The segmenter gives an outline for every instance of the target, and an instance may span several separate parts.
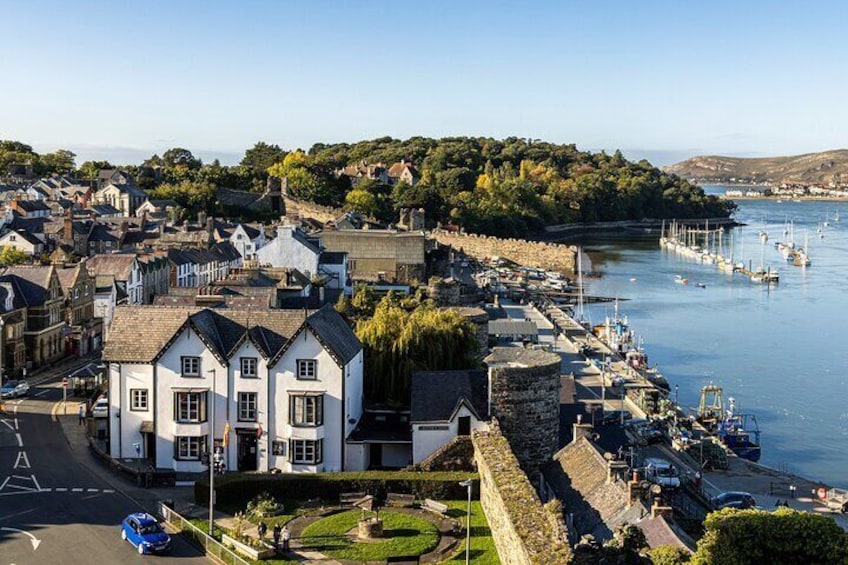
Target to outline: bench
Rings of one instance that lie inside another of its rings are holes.
[[[391,493],[391,492],[387,494],[386,502],[387,506],[402,507],[409,507],[413,506],[415,500],[415,496],[410,494]]]
[[[351,505],[356,502],[364,498],[367,495],[363,492],[349,492],[345,493],[340,493],[340,504],[343,506],[347,505]]]
[[[445,515],[448,509],[448,506],[442,503],[433,500],[428,498],[429,499],[425,499],[424,504],[420,507],[423,509],[434,513],[441,516]]]

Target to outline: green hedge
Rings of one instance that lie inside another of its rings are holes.
[[[467,490],[458,483],[469,478],[473,480],[472,498],[479,499],[479,481],[476,473],[456,472],[373,471],[357,472],[302,474],[250,474],[232,473],[215,479],[216,500],[219,505],[242,505],[258,494],[267,491],[276,498],[304,500],[318,498],[331,503],[337,503],[341,492],[362,492],[373,495],[379,500],[384,500],[387,493],[414,494],[420,499],[428,498],[443,500],[467,499]],[[195,499],[197,504],[207,504],[209,487],[208,479],[195,482]]]

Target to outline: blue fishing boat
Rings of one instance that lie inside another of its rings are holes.
[[[735,399],[729,397],[727,410],[724,409],[723,394],[723,389],[711,383],[701,389],[701,395],[697,417],[698,421],[711,433],[715,435],[724,446],[738,456],[751,461],[757,462],[761,456],[760,431],[755,416],[738,412]]]

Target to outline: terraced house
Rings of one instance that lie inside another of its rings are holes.
[[[109,368],[109,421],[110,455],[115,458],[136,457],[135,444],[154,467],[189,474],[202,472],[201,454],[206,451],[211,437],[224,449],[226,469],[244,471],[320,472],[359,469],[356,454],[349,451],[346,441],[362,414],[363,368],[362,346],[342,317],[330,307],[314,310],[240,310],[149,306],[116,308],[103,356]]]

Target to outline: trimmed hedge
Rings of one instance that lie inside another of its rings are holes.
[[[456,472],[375,471],[303,474],[250,474],[232,473],[215,479],[216,504],[237,505],[244,504],[253,497],[266,491],[278,499],[290,499],[303,500],[317,498],[333,503],[338,502],[340,493],[349,492],[365,492],[383,501],[388,493],[414,494],[419,499],[430,498],[438,500],[461,500],[467,498],[467,489],[458,483],[469,478],[476,482],[472,488],[472,498],[479,499],[479,482],[477,473]],[[195,500],[197,504],[207,504],[209,488],[208,479],[195,482]]]

